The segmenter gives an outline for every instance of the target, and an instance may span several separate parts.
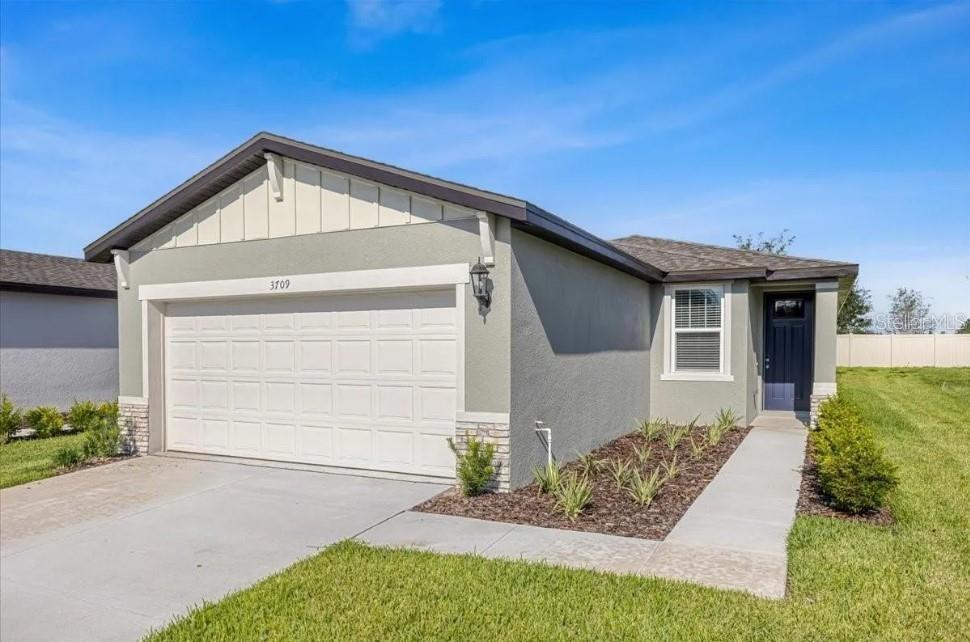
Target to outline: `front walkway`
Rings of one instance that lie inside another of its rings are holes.
[[[787,536],[794,518],[807,432],[804,428],[755,427],[665,540],[657,541],[495,522],[407,511],[362,533],[357,539],[373,545],[418,549],[446,553],[473,553],[492,558],[518,559],[613,572],[691,581],[720,588],[743,590],[766,598],[784,598],[787,574]]]

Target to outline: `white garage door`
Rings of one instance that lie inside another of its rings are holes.
[[[458,347],[454,290],[441,291],[330,296],[227,302],[172,303],[166,308],[166,448],[172,450],[453,477],[455,464],[445,439],[454,433]]]

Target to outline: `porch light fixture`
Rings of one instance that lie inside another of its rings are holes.
[[[478,261],[471,269],[469,273],[472,281],[473,296],[478,300],[480,306],[487,308],[490,304],[491,296],[488,286],[488,278],[489,272],[486,266],[481,261],[480,257]]]

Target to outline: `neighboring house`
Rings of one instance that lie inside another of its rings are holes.
[[[75,399],[101,401],[116,399],[118,394],[118,334],[115,271],[113,266],[90,263],[80,259],[0,249],[0,390],[21,406],[53,405],[66,410]]]
[[[564,461],[633,429],[637,418],[708,419],[721,408],[731,408],[747,421],[770,409],[808,413],[814,402],[835,391],[837,301],[858,273],[855,264],[779,256],[643,237],[606,242],[530,203],[268,134],[257,135],[85,248],[88,261],[116,262],[119,273],[121,403],[131,438],[142,451],[174,450],[441,477],[454,476],[454,460],[445,439],[473,431],[498,443],[500,488],[528,483],[533,466],[546,460],[546,433],[536,430],[538,420],[551,432],[552,452]]]

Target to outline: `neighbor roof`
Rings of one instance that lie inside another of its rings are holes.
[[[0,289],[90,296],[113,297],[117,295],[115,270],[113,265],[87,262],[82,259],[9,250],[0,250]]]
[[[763,278],[769,280],[829,277],[851,277],[858,273],[858,264],[844,262],[767,253],[728,247],[637,235],[633,235],[611,241],[615,246],[638,259],[665,271],[665,281],[681,281],[730,276],[737,278]]]
[[[126,249],[163,227],[261,166],[267,153],[279,155],[508,218],[515,227],[648,281],[677,280],[682,271],[704,272],[704,278],[716,278],[713,271],[724,270],[726,278],[782,278],[797,278],[788,266],[775,268],[771,255],[756,255],[747,264],[713,253],[712,249],[729,249],[682,242],[678,250],[672,246],[665,250],[643,246],[636,240],[659,241],[645,237],[631,237],[610,243],[525,200],[441,179],[272,134],[262,131],[197,174],[144,208],[86,247],[84,256],[88,261],[107,262],[111,260],[111,249]],[[805,273],[804,278],[838,277],[851,268],[857,271],[856,265],[817,260],[813,265],[799,265],[798,269],[812,268],[815,272]],[[703,253],[689,263],[690,248]],[[673,261],[677,253],[684,254],[682,262]]]

